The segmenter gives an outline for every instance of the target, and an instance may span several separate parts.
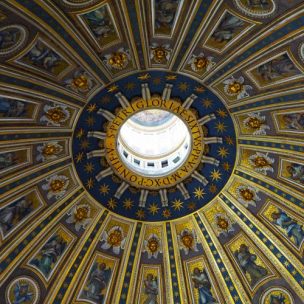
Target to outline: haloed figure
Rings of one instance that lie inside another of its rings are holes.
[[[212,296],[211,289],[211,285],[208,277],[205,271],[200,269],[196,267],[194,269],[191,277],[194,284],[194,286],[198,291],[199,295],[198,302],[197,304],[215,304],[217,303],[216,299]]]
[[[157,276],[156,278],[153,274],[149,273],[144,281],[144,292],[147,296],[146,301],[145,299],[144,304],[158,304],[157,300],[158,292],[159,292],[158,289]]]
[[[271,216],[275,224],[285,230],[285,231],[290,239],[291,237],[298,248],[301,244],[304,238],[304,234],[303,227],[298,224],[295,220],[288,216],[285,212],[281,211],[277,211],[279,212],[272,212]]]
[[[238,250],[234,253],[238,262],[244,273],[246,273],[250,276],[250,280],[251,286],[254,286],[267,275],[267,270],[262,266],[257,264],[257,256],[249,251],[249,247],[245,244],[241,244]]]

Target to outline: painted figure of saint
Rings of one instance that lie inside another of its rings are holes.
[[[289,177],[293,180],[303,185],[304,185],[304,165],[293,163],[286,167],[287,171],[288,172],[290,176]]]
[[[104,303],[104,295],[103,293],[105,289],[106,289],[111,276],[111,269],[107,267],[105,263],[101,263],[95,262],[90,272],[88,280],[86,284],[86,288],[85,295],[86,298],[94,301],[95,303],[100,304]]]
[[[158,294],[158,288],[157,277],[150,273],[148,274],[147,274],[146,278],[144,281],[144,292],[147,296],[144,302],[144,304],[158,304],[157,298]]]
[[[271,216],[275,224],[285,230],[286,233],[289,238],[293,240],[293,241],[296,245],[298,248],[300,246],[304,238],[304,231],[302,226],[289,216],[283,211],[279,210],[278,212],[272,212]]]
[[[304,113],[292,113],[288,114],[285,114],[282,116],[285,126],[286,129],[299,130],[304,130]]]
[[[30,286],[25,282],[17,282],[13,291],[13,304],[25,304],[31,302],[33,298],[33,292],[30,291]]]
[[[25,116],[26,112],[26,104],[20,101],[14,100],[9,99],[4,97],[0,97],[0,117],[20,117]]]
[[[38,253],[36,257],[30,262],[30,264],[35,266],[44,274],[46,278],[50,278],[49,277],[56,264],[57,263],[64,252],[67,246],[67,242],[58,234],[55,234],[55,235],[51,237]]]
[[[257,68],[257,72],[264,81],[269,82],[270,82],[287,77],[291,77],[292,76],[297,75],[301,72],[298,69],[291,60],[287,54],[283,54],[278,57],[273,59],[270,61],[263,64]]]
[[[156,29],[159,29],[163,31],[167,31],[172,29],[180,0],[155,0],[155,23]]]
[[[2,234],[4,236],[10,232],[17,225],[25,218],[30,214],[31,214],[34,208],[33,205],[32,201],[24,199],[21,199],[7,206],[0,210],[0,231]]]
[[[54,73],[57,66],[62,65],[66,66],[66,64],[61,57],[46,45],[40,41],[37,41],[33,48],[29,51],[25,57],[25,59],[31,63],[33,65],[41,69],[49,72]]]
[[[191,276],[194,286],[198,291],[199,295],[198,302],[197,304],[215,304],[217,303],[216,299],[212,296],[211,289],[211,284],[205,270],[201,270],[197,267],[193,269],[193,272]]]
[[[111,35],[115,34],[115,28],[112,22],[111,18],[107,9],[105,6],[103,6],[93,11],[83,15],[83,16],[87,22],[90,28],[93,32],[97,39],[107,37]]]
[[[256,259],[257,261],[257,256],[249,251],[249,247],[245,244],[241,244],[238,250],[234,252],[235,257],[243,272],[248,274],[250,277],[250,284],[252,287],[254,286],[268,274],[267,269],[262,266],[257,264]]]
[[[14,153],[10,152],[6,153],[1,153],[0,156],[0,170],[2,170],[10,167],[14,165],[18,164],[18,159],[15,155]]]
[[[217,27],[213,33],[212,36],[213,39],[218,42],[223,43],[223,42],[227,43],[234,38],[235,33],[239,31],[243,28],[244,24],[243,20],[231,14],[227,13],[226,14]]]

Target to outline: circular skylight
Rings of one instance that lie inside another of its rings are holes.
[[[131,117],[124,123],[119,132],[117,143],[117,147],[123,162],[132,170],[144,176],[163,176],[179,168],[186,160],[191,150],[191,137],[188,129],[185,123],[178,117],[170,112],[156,109],[151,109],[139,112]]]

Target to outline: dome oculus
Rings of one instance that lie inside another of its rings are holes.
[[[189,155],[192,146],[191,141],[191,136],[187,126],[179,117],[167,111],[156,109],[151,109],[142,111],[134,115],[123,124],[119,132],[117,140],[117,148],[120,154],[121,160],[132,170],[145,176],[163,176],[179,168],[186,160]]]

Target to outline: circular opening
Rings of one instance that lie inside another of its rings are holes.
[[[117,143],[117,148],[123,162],[132,170],[142,175],[155,177],[160,176],[164,176],[177,169],[185,162],[191,150],[191,138],[190,133],[186,125],[181,119],[171,112],[157,109],[150,109],[139,112],[128,119],[122,126],[119,132]]]

